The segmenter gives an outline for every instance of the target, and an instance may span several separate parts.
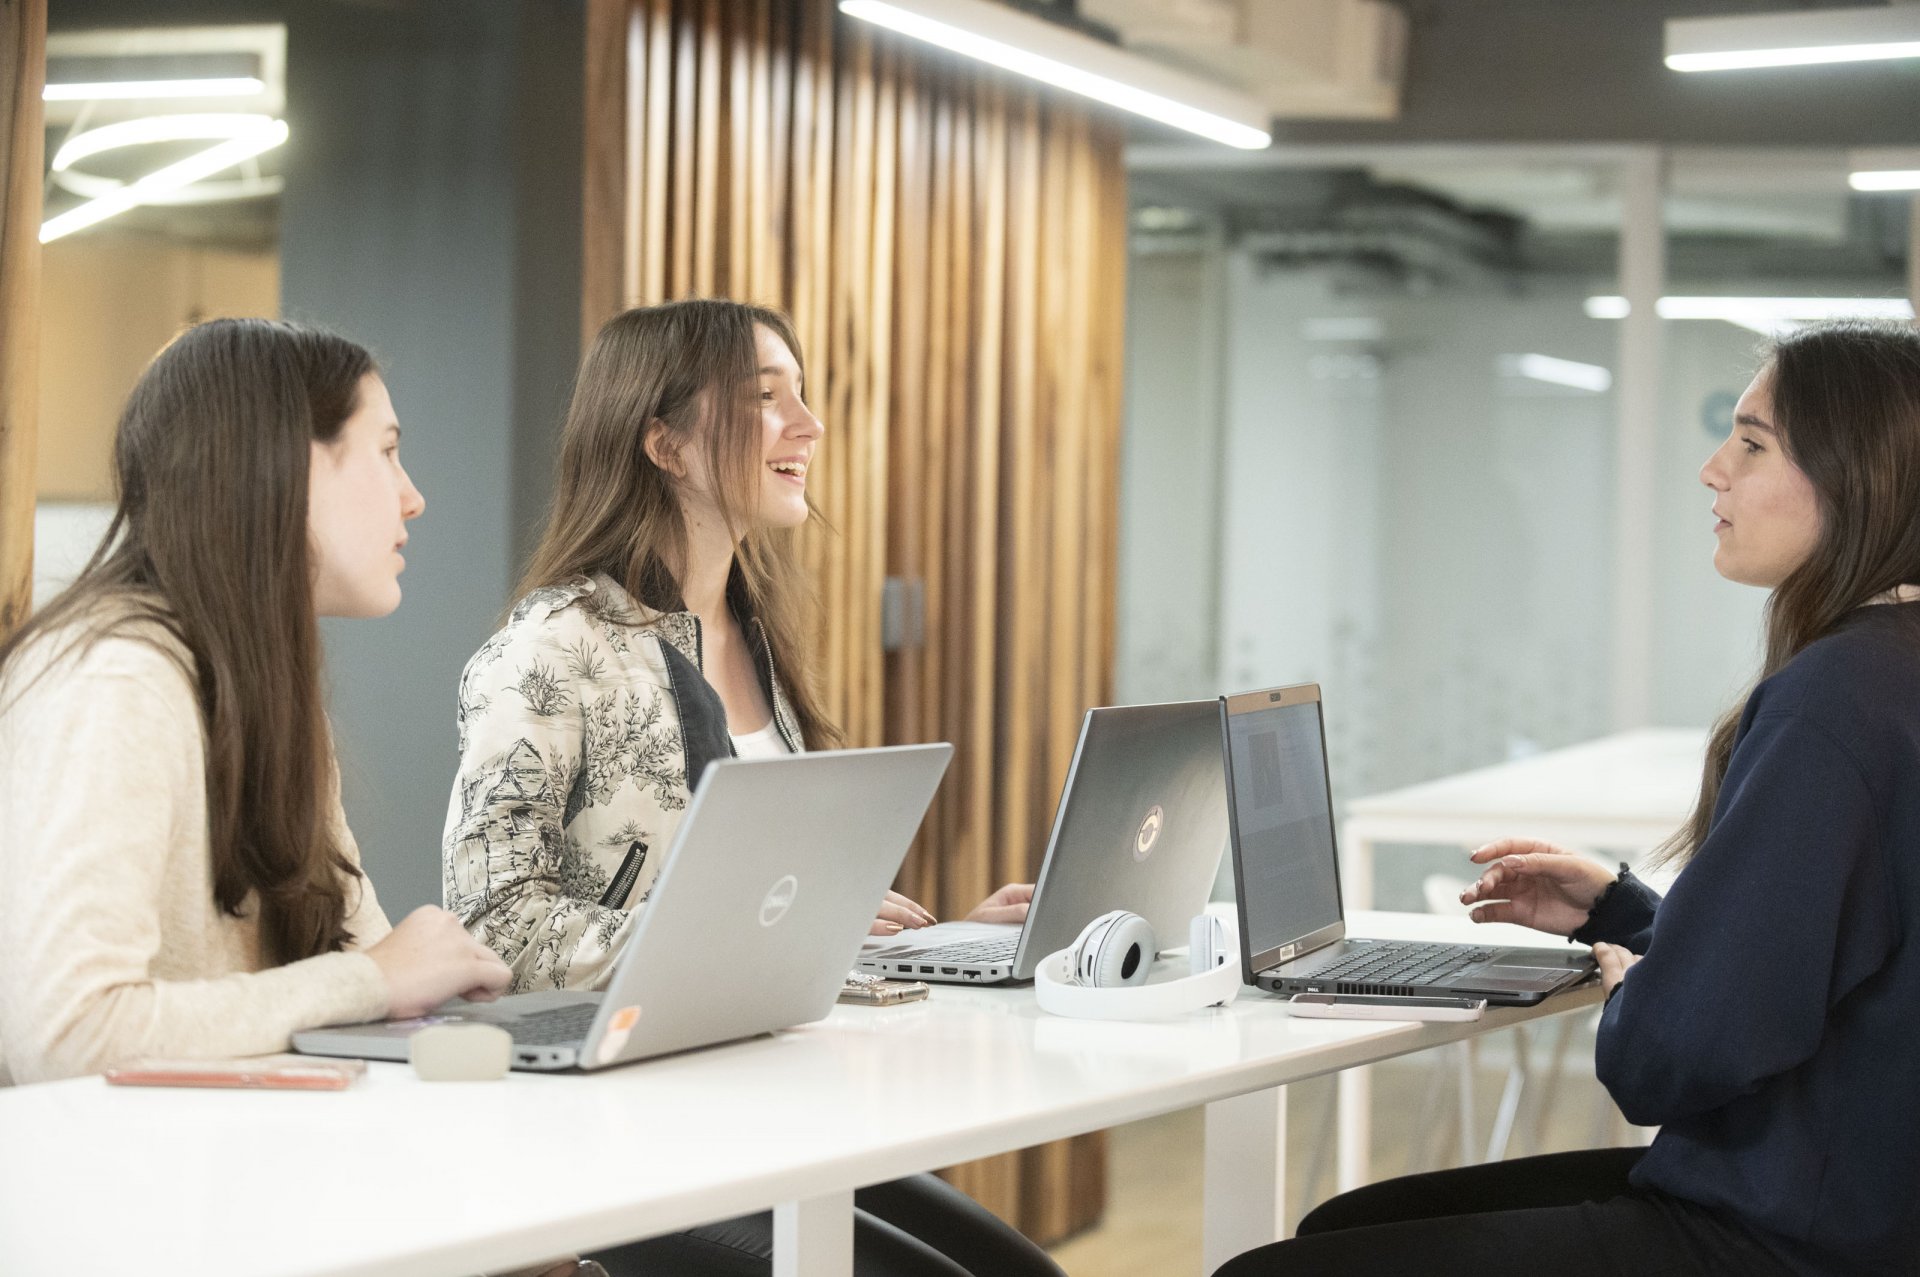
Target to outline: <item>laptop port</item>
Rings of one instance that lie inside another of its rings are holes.
[[[956,975],[959,973],[957,968],[953,967],[943,967],[939,969],[941,973],[947,975]]]
[[[923,965],[918,968],[918,972],[921,974],[934,974],[934,967]]]

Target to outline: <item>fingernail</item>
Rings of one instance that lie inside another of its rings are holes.
[[[896,922],[888,921],[883,924],[889,931],[889,933],[897,933],[903,930],[902,925]]]

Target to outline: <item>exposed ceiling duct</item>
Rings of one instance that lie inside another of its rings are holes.
[[[1219,80],[1258,100],[1279,119],[1393,120],[1399,113],[1408,26],[1402,9],[1383,0],[1077,0],[1077,13],[1114,30],[1127,46],[1165,62]]]

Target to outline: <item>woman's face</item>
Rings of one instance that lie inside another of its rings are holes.
[[[1787,456],[1774,425],[1770,368],[1757,376],[1736,404],[1731,434],[1702,467],[1700,478],[1715,493],[1712,509],[1717,546],[1714,562],[1717,571],[1732,582],[1774,588],[1810,557],[1820,535],[1820,518],[1815,490],[1803,472]]]
[[[765,325],[755,325],[757,373],[752,387],[760,429],[757,442],[758,476],[754,510],[745,513],[754,527],[796,528],[807,520],[806,479],[825,430],[803,401],[799,365],[782,339]],[[688,513],[698,523],[721,523],[704,447],[693,441],[676,449],[666,442],[664,428],[657,423],[647,445],[656,463],[677,477]]]
[[[397,607],[402,596],[397,578],[406,565],[400,551],[407,541],[406,523],[424,511],[424,500],[399,461],[400,432],[385,384],[372,372],[360,380],[355,409],[333,441],[312,443],[309,482],[309,527],[316,567],[315,606],[319,615],[364,618],[386,616]]]
[[[761,473],[757,515],[758,525],[783,528],[803,525],[808,516],[806,485],[808,471],[823,435],[823,426],[803,402],[800,367],[782,339],[765,325],[756,325],[757,395],[761,428]]]

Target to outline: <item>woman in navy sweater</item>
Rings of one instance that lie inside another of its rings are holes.
[[[1802,331],[1781,341],[1736,408],[1732,433],[1700,472],[1714,496],[1715,568],[1728,579],[1769,589],[1762,677],[1712,732],[1696,812],[1664,851],[1683,868],[1664,900],[1636,879],[1537,841],[1509,840],[1478,849],[1472,859],[1488,867],[1462,897],[1479,921],[1513,921],[1594,945],[1608,996],[1595,1049],[1598,1076],[1630,1121],[1662,1128],[1651,1147],[1560,1154],[1391,1181],[1332,1199],[1303,1220],[1297,1238],[1238,1257],[1220,1276],[1323,1272],[1633,1274],[1920,1273],[1920,943],[1905,943],[1920,921],[1920,329],[1846,322]]]

